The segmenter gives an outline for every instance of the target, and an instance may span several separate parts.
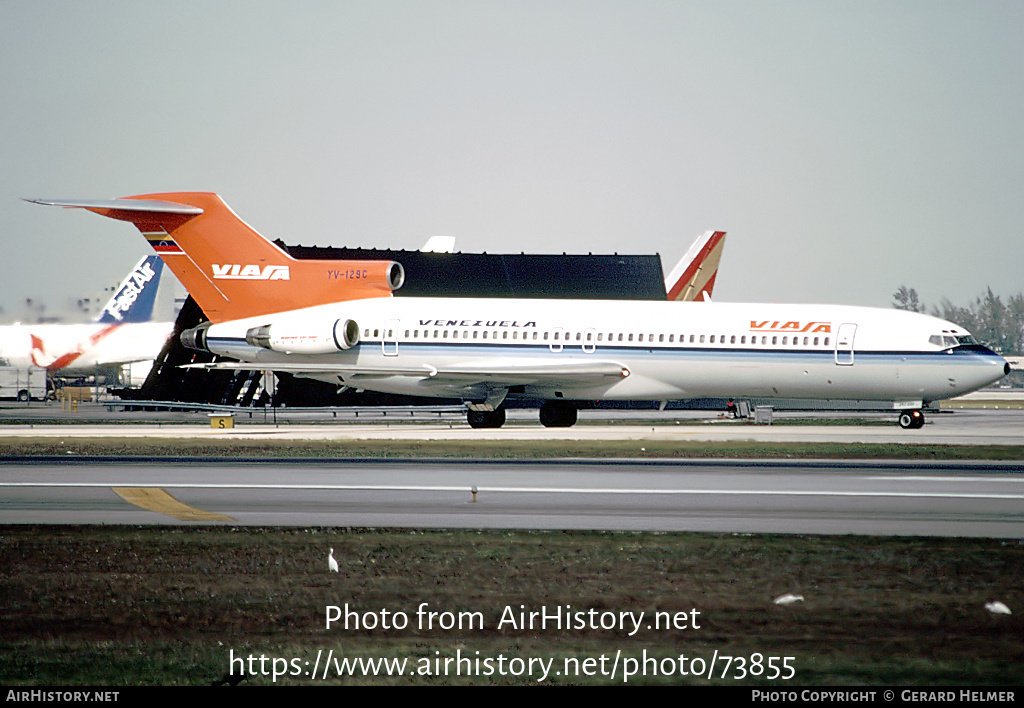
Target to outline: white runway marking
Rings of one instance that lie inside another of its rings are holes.
[[[573,488],[569,487],[529,487],[477,486],[477,492],[569,494],[652,495],[810,496],[987,499],[1024,500],[1024,493],[993,494],[962,492],[835,491],[819,490],[710,489]],[[238,489],[296,491],[380,491],[425,492],[471,492],[471,485],[374,485],[306,484],[184,483],[147,483],[118,481],[110,483],[94,482],[0,482],[0,487],[25,487],[90,488],[125,487],[178,489]]]

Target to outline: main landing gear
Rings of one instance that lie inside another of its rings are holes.
[[[500,407],[492,411],[471,410],[467,411],[467,418],[469,425],[473,428],[499,428],[506,422],[506,413],[504,407]]]
[[[564,401],[553,401],[545,401],[541,407],[539,413],[540,422],[546,427],[570,427],[576,423],[578,418],[577,409],[574,404]]]
[[[577,408],[573,403],[565,401],[546,401],[541,407],[539,413],[540,422],[546,427],[570,427],[576,423],[578,418]],[[501,428],[506,421],[506,411],[502,405],[493,410],[475,410],[471,409],[467,411],[467,420],[470,426],[475,429],[494,428]]]
[[[898,420],[900,427],[904,429],[920,429],[925,424],[925,419],[922,411],[918,409],[906,410],[900,412]]]

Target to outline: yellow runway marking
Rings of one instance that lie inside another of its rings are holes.
[[[196,509],[180,502],[164,490],[159,488],[136,488],[112,487],[113,491],[125,500],[132,504],[147,510],[168,515],[183,521],[236,521],[232,517]]]

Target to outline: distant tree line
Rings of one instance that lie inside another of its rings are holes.
[[[978,341],[1000,354],[1007,355],[1024,355],[1024,292],[1013,295],[1004,303],[1001,297],[994,294],[989,286],[985,294],[966,307],[958,307],[944,297],[939,306],[933,306],[928,313],[961,326],[970,331]],[[893,308],[925,313],[925,305],[921,302],[915,289],[902,286],[893,294]]]

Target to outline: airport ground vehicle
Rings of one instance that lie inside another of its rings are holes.
[[[25,402],[32,400],[45,400],[47,393],[47,378],[45,369],[37,367],[17,367],[6,365],[0,359],[0,398],[14,399]]]

